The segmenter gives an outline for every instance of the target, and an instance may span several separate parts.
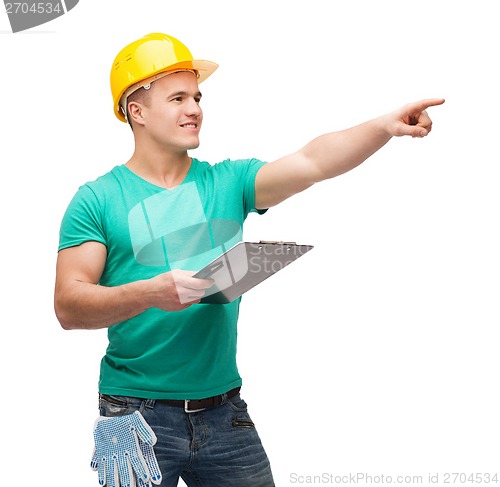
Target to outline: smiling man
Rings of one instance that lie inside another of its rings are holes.
[[[186,46],[171,36],[154,32],[130,44],[117,55],[110,72],[115,117],[131,125],[136,146],[130,160],[80,188],[69,204],[61,225],[55,292],[55,311],[64,329],[108,329],[109,344],[101,363],[99,386],[100,414],[94,429],[95,449],[92,461],[101,485],[149,485],[176,486],[180,477],[189,486],[218,487],[269,487],[274,485],[269,461],[240,392],[242,382],[236,363],[236,343],[239,300],[226,304],[203,304],[199,302],[213,282],[192,277],[194,273],[227,248],[241,240],[243,223],[250,212],[262,212],[320,181],[345,173],[363,162],[395,136],[425,137],[433,125],[425,110],[444,101],[440,98],[411,103],[396,111],[345,130],[322,135],[297,152],[267,164],[257,159],[228,160],[212,164],[189,157],[188,150],[198,147],[203,117],[199,84],[216,70],[216,63],[194,59]]]

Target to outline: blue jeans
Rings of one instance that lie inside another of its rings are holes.
[[[247,405],[239,394],[225,400],[221,405],[198,412],[186,413],[183,408],[166,404],[160,401],[121,396],[100,396],[100,416],[119,416],[139,411],[155,433],[158,440],[154,448],[162,475],[161,487],[174,487],[178,485],[178,481],[181,477],[188,487],[275,487],[269,462],[254,424],[247,411]]]

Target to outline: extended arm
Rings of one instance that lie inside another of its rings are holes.
[[[256,207],[260,209],[268,208],[277,204],[291,196],[306,189],[317,182],[338,176],[356,167],[382,147],[394,136],[426,137],[432,128],[432,122],[426,112],[426,108],[444,103],[444,99],[429,99],[409,104],[396,111],[345,130],[329,133],[314,139],[297,152],[265,165],[259,170],[256,180]]]
[[[68,329],[95,329],[108,327],[137,315],[149,308],[155,307],[167,311],[179,311],[198,302],[204,294],[204,290],[212,285],[212,281],[192,278],[193,272],[177,270],[161,274],[153,278],[134,282],[114,287],[106,287],[98,284],[103,271],[107,255],[106,247],[101,243],[90,241],[75,247],[60,250],[57,261],[55,293],[55,312],[63,328]]]

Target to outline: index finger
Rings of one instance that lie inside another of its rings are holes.
[[[181,287],[185,289],[197,290],[201,290],[206,289],[212,286],[214,282],[210,279],[204,278],[199,278],[195,277],[196,271],[177,270],[177,271],[172,272],[172,277],[177,288]]]
[[[191,277],[187,279],[184,283],[184,287],[188,289],[197,290],[207,289],[211,287],[214,283],[214,280],[210,279],[199,278],[192,276]]]
[[[413,104],[411,104],[413,109],[414,109],[421,112],[422,111],[428,108],[433,106],[437,106],[442,104],[446,101],[445,100],[444,98],[433,98],[429,99],[424,99]]]

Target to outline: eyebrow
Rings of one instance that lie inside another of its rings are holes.
[[[181,96],[187,96],[191,95],[187,92],[185,91],[177,91],[179,92],[175,92],[169,95],[169,98]],[[202,93],[199,91],[192,96],[200,98],[202,97]]]

